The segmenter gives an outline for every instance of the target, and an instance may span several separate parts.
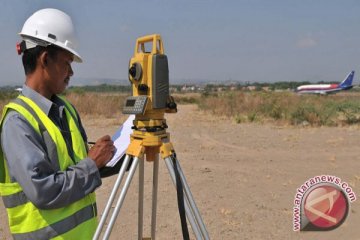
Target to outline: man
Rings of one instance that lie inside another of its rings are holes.
[[[94,190],[102,184],[99,171],[113,156],[115,148],[109,136],[101,137],[89,151],[87,147],[87,138],[78,114],[72,105],[61,97],[56,96],[64,91],[73,73],[71,66],[72,61],[83,62],[80,56],[75,49],[75,41],[73,24],[69,16],[57,9],[44,9],[36,12],[26,21],[20,34],[23,40],[18,46],[18,53],[23,54],[22,59],[26,77],[25,83],[19,97],[4,108],[0,127],[1,131],[0,170],[0,192],[7,210],[11,234],[14,239],[91,239],[96,229],[96,204]]]

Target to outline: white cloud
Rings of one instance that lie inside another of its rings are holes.
[[[122,33],[126,33],[130,31],[131,29],[131,27],[129,25],[125,24],[121,24],[120,26],[120,30]]]
[[[297,41],[296,46],[299,48],[309,48],[313,47],[317,45],[317,41],[313,38],[308,36],[309,37],[306,37],[302,38]]]

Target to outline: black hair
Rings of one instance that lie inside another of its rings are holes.
[[[45,51],[47,51],[50,58],[55,59],[57,55],[58,51],[62,50],[62,49],[58,47],[53,45],[50,45],[46,47],[41,46],[37,46],[33,48],[28,49],[23,52],[22,61],[25,73],[25,75],[31,74],[35,71],[38,57]]]

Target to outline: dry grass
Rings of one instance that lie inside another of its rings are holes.
[[[360,124],[360,95],[338,95],[326,96],[304,95],[299,95],[289,92],[220,92],[222,93],[208,94],[204,95],[199,102],[199,107],[205,111],[209,111],[214,114],[231,117],[238,123],[243,122],[266,121],[270,120],[286,124],[320,126],[324,125],[328,126],[332,126],[356,124]]]
[[[291,92],[253,92],[229,91],[225,92],[198,94],[174,94],[174,98],[178,104],[196,104],[203,110],[216,115],[225,116],[232,118],[238,123],[245,122],[257,122],[272,121],[278,124],[306,125],[317,126],[338,126],[345,125],[360,124],[360,93],[350,94],[346,93],[328,96],[298,95]],[[94,117],[103,116],[107,118],[118,118],[122,116],[121,112],[123,104],[127,94],[121,93],[70,92],[65,96],[76,108],[79,112],[81,116],[88,117],[86,116]],[[5,97],[1,97],[0,102],[1,109],[9,100]]]
[[[8,100],[0,100],[0,108],[3,109],[3,108],[8,102]]]
[[[121,116],[121,113],[123,106],[124,101],[127,95],[123,94],[107,93],[85,93],[81,94],[77,93],[70,93],[65,96],[75,107],[81,116],[103,116],[107,118],[111,118]]]
[[[121,112],[123,107],[124,100],[126,96],[125,94],[107,93],[67,93],[66,97],[75,107],[77,109],[81,116],[105,116],[106,118],[110,118],[117,117],[121,116]],[[4,97],[0,100],[0,107],[1,109],[15,96],[9,96],[8,98]]]

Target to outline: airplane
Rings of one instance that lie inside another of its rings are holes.
[[[351,71],[347,76],[341,83],[337,84],[318,84],[304,85],[297,87],[295,91],[300,94],[306,94],[304,93],[313,94],[319,94],[323,95],[330,94],[345,90],[349,90],[349,89],[353,88],[352,82],[354,77],[355,71]]]

